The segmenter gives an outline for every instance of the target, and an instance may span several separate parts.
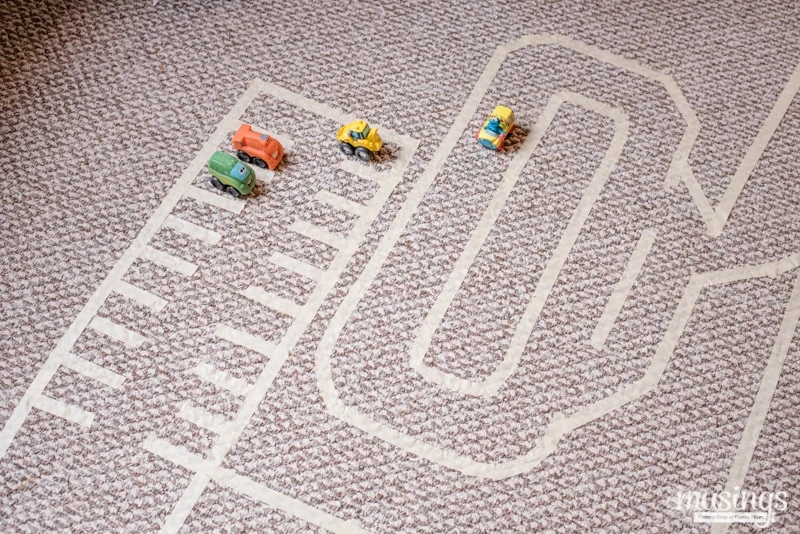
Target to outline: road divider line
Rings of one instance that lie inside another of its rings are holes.
[[[590,339],[591,346],[597,350],[601,349],[610,333],[621,310],[642,268],[656,238],[656,232],[649,229],[643,231],[638,241],[626,267],[611,295]]]
[[[299,314],[302,307],[291,300],[280,296],[274,293],[267,291],[260,287],[256,286],[250,286],[242,291],[241,294],[261,304],[288,316],[295,317]]]
[[[292,231],[328,245],[336,249],[341,249],[345,246],[346,242],[345,238],[319,226],[313,224],[302,220],[295,220],[289,228]]]
[[[268,260],[275,265],[287,270],[294,272],[315,281],[319,281],[324,273],[322,269],[291,257],[280,252],[273,252],[273,253]]]
[[[221,240],[221,234],[172,215],[168,215],[164,222],[163,226],[167,227],[187,235],[210,245],[215,245]]]
[[[218,387],[218,388],[227,390],[238,396],[243,397],[247,395],[251,389],[251,385],[244,380],[232,376],[228,373],[217,369],[209,364],[201,362],[191,371],[202,380]]]
[[[276,345],[250,333],[222,324],[216,326],[215,335],[232,343],[252,350],[266,356],[271,357],[275,354]]]
[[[127,282],[120,280],[113,286],[113,291],[141,305],[148,307],[157,313],[161,312],[166,305],[167,301],[149,292]]]
[[[201,189],[195,186],[188,186],[184,192],[184,196],[191,198],[203,203],[208,204],[235,214],[239,214],[243,209],[246,203],[244,200],[237,199]]]
[[[51,398],[44,395],[39,395],[35,400],[33,405],[40,410],[62,418],[68,421],[88,428],[92,425],[94,414],[77,407]]]
[[[125,382],[125,377],[87,360],[71,353],[65,353],[63,361],[63,365],[89,378],[113,388],[118,388]]]
[[[196,265],[177,257],[149,246],[146,246],[139,257],[143,258],[169,269],[180,273],[186,276],[192,276],[197,269]]]
[[[134,349],[142,345],[146,339],[144,336],[127,328],[102,317],[95,316],[90,323],[89,327],[107,336],[117,340]]]

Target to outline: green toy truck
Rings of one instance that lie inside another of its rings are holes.
[[[248,165],[239,161],[236,157],[217,150],[211,157],[208,162],[208,169],[212,176],[210,182],[215,188],[222,191],[226,191],[235,197],[239,197],[249,195],[255,187],[256,182],[254,170]]]

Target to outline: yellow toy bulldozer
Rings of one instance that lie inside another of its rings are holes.
[[[381,149],[382,145],[382,141],[376,128],[371,128],[364,120],[357,120],[343,126],[338,130],[337,137],[341,151],[348,155],[355,155],[364,161],[370,161],[375,153]]]

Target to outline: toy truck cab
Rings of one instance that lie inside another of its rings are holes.
[[[232,144],[238,158],[245,163],[251,163],[262,168],[268,168],[273,171],[279,164],[284,154],[283,148],[279,141],[267,134],[254,131],[250,125],[246,124],[242,124],[234,135]]]
[[[337,137],[340,148],[345,154],[350,155],[354,154],[364,161],[368,161],[372,159],[373,155],[381,149],[382,145],[382,140],[376,128],[371,128],[364,120],[357,120],[343,126],[338,130]]]
[[[210,180],[211,185],[219,190],[228,192],[235,197],[245,196],[250,194],[256,185],[255,173],[251,167],[239,161],[231,155],[217,150],[211,157],[208,162],[208,170],[212,176]]]

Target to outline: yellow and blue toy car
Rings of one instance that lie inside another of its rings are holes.
[[[513,111],[509,108],[503,105],[499,105],[495,107],[490,116],[476,135],[477,141],[485,147],[494,150],[502,150],[507,136],[511,134],[514,128],[515,118]]]

